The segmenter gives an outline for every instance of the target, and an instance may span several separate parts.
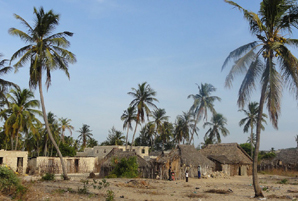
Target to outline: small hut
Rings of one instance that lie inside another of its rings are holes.
[[[237,175],[244,176],[251,175],[252,173],[252,160],[250,156],[236,143],[223,143],[219,144],[210,144],[205,148],[200,150],[200,153],[204,155],[214,162],[215,162],[215,171],[221,171],[225,173],[226,175],[231,176]]]
[[[154,166],[155,176],[159,175],[159,178],[164,179],[169,179],[169,169],[171,166],[171,170],[174,174],[175,179],[184,179],[186,170],[189,172],[189,177],[198,177],[198,166],[201,166],[202,175],[206,175],[212,172],[215,164],[206,157],[198,152],[192,145],[178,145],[176,149],[173,149],[169,154],[163,154],[156,158],[154,162]]]
[[[292,170],[294,171],[298,171],[298,148],[290,148],[286,149],[283,149],[277,152],[276,157],[275,157],[271,159],[264,159],[262,160],[260,165],[259,166],[259,170],[263,170],[280,169],[284,171]]]
[[[100,162],[100,171],[99,176],[101,177],[105,177],[109,175],[109,174],[113,169],[114,168],[112,160],[113,158],[117,158],[119,161],[123,158],[137,157],[138,169],[138,171],[141,177],[146,178],[150,178],[152,177],[151,164],[144,159],[133,151],[123,151],[120,149],[115,148],[109,152]]]

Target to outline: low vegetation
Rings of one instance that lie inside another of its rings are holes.
[[[119,161],[118,158],[112,158],[112,161],[114,168],[111,172],[108,177],[111,178],[116,178],[114,177],[123,178],[133,178],[138,177],[138,167],[137,158],[134,156],[135,157],[123,158]]]

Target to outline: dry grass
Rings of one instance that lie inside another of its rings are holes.
[[[288,199],[292,200],[293,198],[291,196],[281,195],[283,196],[273,194],[266,197],[269,199]]]
[[[138,192],[138,193],[143,194],[158,195],[165,195],[165,193],[156,191],[155,190],[151,191],[153,190],[141,190],[139,191]]]
[[[275,175],[285,176],[292,177],[298,177],[298,171],[294,171],[290,170],[291,171],[286,171],[279,169],[273,169],[271,170],[263,171],[259,172],[262,174]]]
[[[188,196],[186,197],[193,198],[207,198],[209,197],[203,194],[200,194],[192,193],[185,196]]]
[[[209,193],[222,194],[228,194],[232,193],[232,192],[228,190],[218,189],[212,189],[205,191],[205,193]]]
[[[129,187],[134,188],[149,189],[154,189],[154,187],[150,186],[150,185],[147,181],[143,180],[130,180],[130,181],[126,183],[120,183],[115,185],[118,187]]]
[[[183,187],[194,187],[192,185],[186,184],[188,185],[184,185]]]

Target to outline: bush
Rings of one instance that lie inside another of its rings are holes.
[[[11,168],[6,165],[4,166],[0,166],[0,192],[4,193],[5,194],[13,194],[14,196],[14,197],[20,194],[23,194],[26,190],[26,188],[22,185],[20,180],[17,175]]]
[[[118,177],[133,178],[138,177],[138,167],[137,158],[134,156],[129,158],[122,158],[120,162],[119,162],[117,158],[112,158],[112,162],[114,166],[114,168],[111,172],[111,174],[115,174]]]
[[[42,180],[48,181],[55,180],[55,174],[51,173],[46,173],[46,174],[42,176]]]

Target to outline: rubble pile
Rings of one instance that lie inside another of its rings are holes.
[[[223,172],[222,171],[218,172],[220,171],[217,171],[210,174],[211,179],[212,178],[221,178],[228,179],[231,177],[229,176]]]

